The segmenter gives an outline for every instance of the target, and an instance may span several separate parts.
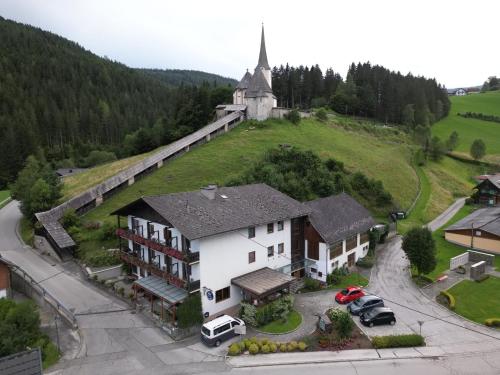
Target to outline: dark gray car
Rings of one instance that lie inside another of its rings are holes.
[[[384,305],[382,298],[374,295],[366,295],[352,302],[347,306],[347,310],[354,315],[358,315],[371,309],[375,307],[383,307]]]

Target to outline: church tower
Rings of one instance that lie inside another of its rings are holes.
[[[272,90],[272,78],[271,71],[270,67],[268,63],[266,48],[265,44],[264,25],[262,25],[261,38],[260,52],[259,55],[258,63],[255,69],[255,73],[257,73],[260,69],[264,75],[269,86]]]

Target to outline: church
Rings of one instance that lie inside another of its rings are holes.
[[[277,110],[277,100],[272,90],[272,76],[271,69],[268,62],[265,43],[264,27],[262,27],[260,50],[258,62],[253,74],[247,70],[243,77],[238,84],[233,94],[233,105],[221,105],[217,107],[218,112],[222,114],[226,114],[233,111],[238,110],[246,113],[246,118],[262,121],[275,115],[273,109]]]

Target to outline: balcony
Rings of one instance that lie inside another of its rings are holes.
[[[160,277],[164,279],[169,283],[178,287],[183,288],[187,287],[187,282],[172,274],[164,267],[160,268],[158,263],[149,263],[147,262],[132,251],[126,251],[129,249],[122,249],[120,252],[120,258],[123,262],[134,265],[141,268],[146,270],[150,273],[156,276]]]
[[[154,238],[150,239],[144,237],[136,233],[132,230],[119,228],[116,231],[117,236],[127,240],[130,240],[134,242],[177,259],[189,263],[193,263],[199,261],[199,252],[193,253],[189,252],[189,253],[184,252],[177,249],[177,239],[176,237],[172,239],[168,243]]]

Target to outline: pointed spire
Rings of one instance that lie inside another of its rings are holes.
[[[268,63],[266,50],[265,43],[264,30],[264,26],[262,22],[262,26],[261,43],[259,57],[257,68],[263,68],[269,70],[270,70],[269,64]]]

